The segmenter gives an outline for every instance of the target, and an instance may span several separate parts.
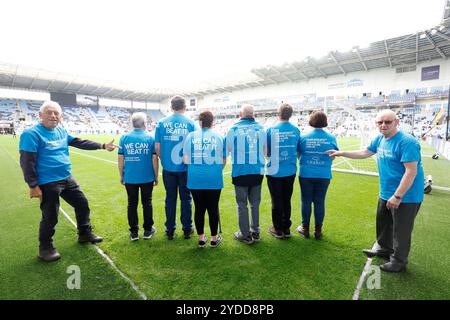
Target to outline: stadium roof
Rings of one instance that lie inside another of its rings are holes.
[[[281,65],[271,65],[250,70],[260,79],[252,81],[237,83],[189,93],[192,95],[203,95],[224,92],[228,92],[239,89],[275,84],[286,82],[307,81],[314,78],[325,78],[335,75],[345,75],[353,72],[370,70],[380,68],[390,68],[411,67],[423,62],[438,59],[447,59],[450,55],[450,17],[450,9],[446,9],[447,18],[441,25],[423,31],[394,38],[374,42],[365,48],[355,47],[349,52],[330,51],[326,56],[319,58],[309,57],[303,60]]]
[[[82,78],[76,75],[52,72],[44,70],[6,63],[0,63],[0,87],[50,92],[72,93],[91,96],[98,96],[103,98],[154,102],[158,102],[173,95],[169,89],[163,89],[137,90],[126,85],[86,78]]]
[[[16,64],[0,63],[0,87],[49,92],[73,93],[104,98],[153,102],[159,102],[177,93],[181,93],[187,96],[201,96],[217,93],[225,93],[237,90],[280,83],[306,81],[315,78],[325,78],[335,75],[345,75],[353,72],[364,71],[380,68],[407,68],[412,67],[420,63],[437,59],[447,59],[450,55],[450,0],[447,0],[440,25],[418,32],[374,42],[366,47],[354,47],[351,51],[342,52],[338,50],[332,51],[320,58],[309,57],[300,61],[296,61],[279,65],[270,65],[250,70],[245,74],[215,81],[200,87],[183,92],[176,88],[167,89],[153,88],[138,89],[133,86],[81,77],[76,75],[31,68]]]

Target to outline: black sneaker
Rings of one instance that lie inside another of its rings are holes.
[[[194,233],[194,230],[192,229],[188,229],[190,230],[184,230],[184,238],[186,239],[190,239],[192,234]]]
[[[135,232],[131,232],[130,235],[130,240],[133,242],[139,240],[139,236],[137,231]]]
[[[293,237],[292,236],[292,235],[290,231],[290,229],[284,229],[283,231],[283,235],[285,239]]]
[[[156,228],[152,226],[151,230],[144,230],[143,239],[146,240],[151,239],[154,234],[155,234],[157,230]]]
[[[174,238],[174,231],[170,231],[172,232],[167,232],[166,234],[167,240],[173,240]]]
[[[239,231],[234,233],[234,239],[247,244],[253,244],[254,242],[254,240],[251,235],[250,235],[246,237]]]
[[[199,240],[198,243],[198,247],[203,248],[206,246],[207,239],[208,239],[206,235],[205,236],[203,240]]]
[[[223,240],[221,236],[219,235],[217,235],[217,237],[215,241],[213,240],[212,239],[210,243],[210,247],[216,248],[215,247],[219,246],[219,245],[222,241]]]
[[[251,232],[251,236],[254,242],[256,242],[260,241],[260,233],[258,232]]]

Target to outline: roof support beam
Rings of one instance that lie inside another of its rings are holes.
[[[416,65],[418,64],[419,50],[419,33],[417,33],[416,36]]]
[[[103,86],[98,86],[98,87],[88,93],[88,95],[92,95],[99,90],[106,88]]]
[[[315,70],[319,71],[324,78],[327,78],[328,77],[315,63],[312,59],[310,59],[308,60],[310,64],[314,67]]]
[[[33,79],[30,85],[29,89],[32,89],[34,84],[37,79],[39,75],[39,73],[37,73],[35,77]]]
[[[14,87],[15,82],[17,74],[18,69],[18,65],[17,64],[16,68],[13,78],[12,77],[11,87]]]
[[[336,58],[332,52],[329,52],[329,54],[335,63],[343,74],[346,75],[346,73],[342,66],[341,66]]]
[[[392,63],[388,48],[387,43],[387,42],[388,41],[384,40],[385,48],[387,56],[389,63],[389,65],[392,69]]]
[[[66,86],[65,85],[63,89],[61,90],[64,91],[69,87],[69,86],[73,84],[76,78],[76,77],[71,80],[73,81],[68,82]]]
[[[431,44],[431,46],[432,44],[440,56],[444,59],[448,59],[447,58],[440,48],[436,47],[436,44],[435,43],[430,36],[429,36],[427,31],[424,32],[424,33],[426,37]]]
[[[449,41],[450,41],[450,36],[449,36],[445,34],[440,31],[438,31],[437,30],[436,35],[440,36],[440,37],[445,39]]]
[[[355,50],[356,48],[356,53],[361,62],[361,63],[363,66],[366,72],[367,70],[368,72],[368,68],[363,59],[361,56],[360,51],[359,53],[359,48],[356,47]]]

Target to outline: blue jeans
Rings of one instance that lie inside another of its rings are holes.
[[[314,211],[315,225],[322,225],[324,220],[325,212],[325,199],[327,190],[330,183],[330,179],[310,178],[299,178],[301,191],[302,222],[303,225],[310,225],[311,209],[311,204],[314,203]]]
[[[165,206],[166,220],[165,225],[167,234],[168,233],[174,232],[176,228],[176,217],[177,195],[179,192],[181,204],[181,215],[180,219],[182,224],[183,231],[192,230],[192,198],[190,192],[187,188],[187,172],[172,172],[163,170],[163,180],[166,192]]]

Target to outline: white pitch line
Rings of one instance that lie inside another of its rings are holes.
[[[109,256],[96,244],[94,244],[94,246],[96,250],[112,267],[112,268],[118,272],[120,276],[126,280],[131,286],[136,293],[144,300],[148,300],[147,296],[142,292],[134,282],[134,281],[129,278],[125,273],[121,271]],[[69,221],[77,228],[77,225],[73,220],[61,206],[60,205],[60,210]]]
[[[103,161],[108,162],[113,164],[117,164],[117,161],[115,161],[109,160],[94,156],[85,154],[80,152],[72,151],[71,149],[70,153],[72,153],[87,157]]]
[[[95,245],[96,251],[112,266],[114,270],[116,270],[119,274],[121,276],[129,283],[134,291],[144,300],[148,300],[148,298],[137,286],[126,274],[122,272],[108,255],[96,244]],[[61,206],[60,205],[60,210],[69,221],[69,222],[77,228],[76,224],[70,216],[63,210]],[[16,164],[20,166],[19,162],[4,148],[0,146],[5,152]],[[105,159],[98,158],[99,160],[103,160],[107,161]]]
[[[359,296],[366,277],[370,267],[373,259],[368,257],[360,277],[356,288],[352,297],[352,300],[359,300]],[[376,246],[376,242],[375,242],[372,247],[372,250],[374,250]]]

